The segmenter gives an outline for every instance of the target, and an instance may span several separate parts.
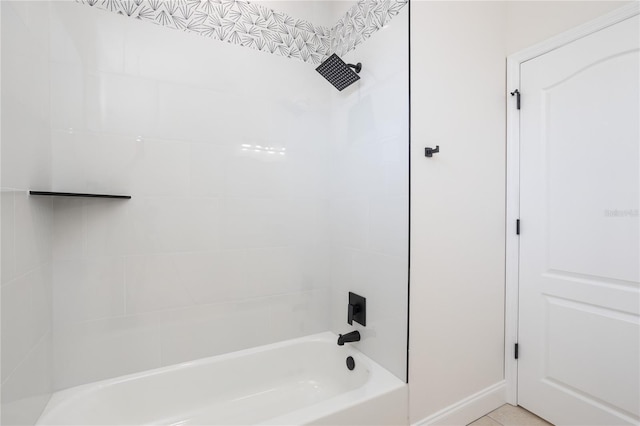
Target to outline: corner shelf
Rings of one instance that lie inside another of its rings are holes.
[[[120,195],[98,194],[79,193],[61,192],[37,191],[29,191],[29,195],[47,196],[70,197],[100,198],[119,199],[131,199],[131,196],[127,195]]]

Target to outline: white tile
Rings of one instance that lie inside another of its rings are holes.
[[[271,248],[253,249],[246,250],[246,262],[248,286],[252,296],[256,297],[272,295],[290,292],[298,290],[299,291],[302,285],[301,280],[301,273],[300,269],[301,265],[297,261],[297,257],[294,249],[285,247],[275,247]]]
[[[157,114],[158,99],[156,82],[142,78],[116,74],[99,73],[99,74],[87,76],[86,104],[86,112],[88,123],[88,128],[93,131],[145,137],[155,134]]]
[[[58,324],[70,322],[81,322],[125,315],[124,264],[124,257],[98,257],[96,258],[54,261],[53,276],[54,295],[53,299],[54,321]]]
[[[282,199],[234,198],[224,198],[220,200],[221,217],[220,215],[221,226],[220,235],[222,248],[252,248],[286,246],[292,241],[291,228],[290,201]]]
[[[1,279],[2,284],[9,282],[15,277],[15,229],[14,222],[15,218],[14,211],[15,207],[13,190],[3,189],[0,193],[1,215],[0,214],[1,258],[1,263],[0,267]]]
[[[233,125],[241,125],[242,120],[249,120],[252,125],[244,127],[241,136],[249,140],[254,139],[258,141],[277,143],[281,141],[274,138],[278,129],[283,129],[283,120],[287,120],[286,126],[289,131],[294,131],[295,127],[303,124],[294,119],[288,122],[288,119],[297,118],[289,108],[291,103],[287,96],[288,90],[284,89],[279,95],[270,96],[266,94],[264,89],[255,91],[248,91],[243,87],[247,85],[242,83],[234,93],[235,97],[228,99],[228,107],[242,113],[235,115]],[[282,73],[285,63],[262,71],[269,73]],[[288,136],[294,133],[285,132]]]
[[[27,30],[30,38],[34,45],[46,50],[49,44],[50,7],[46,4],[34,2],[28,2],[25,5],[15,6],[16,10]]]
[[[124,47],[123,20],[117,15],[106,14],[101,11],[73,2],[52,2],[51,37],[51,56],[53,61],[68,64],[81,65],[86,69],[117,73],[124,70]]]
[[[34,118],[45,119],[49,114],[49,107],[46,101],[49,93],[48,54],[48,44],[46,40],[49,31],[48,24],[48,5],[41,3],[34,3],[20,7],[19,1],[4,6],[2,19],[3,45],[3,56],[11,60],[3,61],[2,65],[3,81],[3,99],[6,95],[13,100],[18,100],[33,113]]]
[[[51,10],[50,31],[50,62],[57,64],[62,64],[78,66],[82,65],[83,61],[81,50],[78,45],[79,41],[74,40],[74,35],[77,35],[78,31],[74,31],[71,27],[80,25],[86,20],[78,19],[78,13],[81,13],[81,9],[69,2],[57,2],[52,4]],[[83,16],[86,18],[94,14],[90,13],[91,14]]]
[[[409,219],[408,204],[408,198],[403,198],[374,197],[369,200],[368,241],[367,248],[372,251],[393,256],[407,258],[409,241],[408,238],[408,223]]]
[[[232,148],[224,146],[202,143],[191,143],[189,170],[190,170],[190,195],[208,197],[222,195],[227,179],[227,163],[229,159],[229,152]]]
[[[272,327],[272,338],[276,341],[281,340],[285,340],[325,331],[329,329],[329,317],[327,313],[329,309],[329,289],[319,289],[310,291],[297,292],[269,298],[265,301],[268,305],[270,310],[270,320]]]
[[[55,333],[56,339],[54,343],[54,386],[56,390],[148,369],[160,366],[159,348],[158,319],[156,315],[139,315],[129,317],[105,319],[76,324],[68,324],[57,326]]]
[[[135,183],[143,166],[146,155],[144,147],[144,139],[135,134],[129,135],[116,135],[105,133],[77,133],[78,141],[82,148],[82,159],[85,169],[84,179],[88,192],[97,193],[130,195],[135,187]]]
[[[85,243],[85,224],[83,210],[83,200],[79,198],[57,198],[53,199],[53,231],[52,244],[53,248],[52,253],[54,259],[78,259],[84,255]]]
[[[125,281],[126,287],[126,313],[134,314],[192,305],[196,303],[190,296],[186,286],[186,281],[190,279],[189,271],[185,271],[184,256],[173,254],[131,256],[126,259]]]
[[[408,137],[408,129],[404,126],[399,126],[396,124],[390,134],[380,138],[377,143],[377,149],[380,154],[380,162],[383,164],[392,164],[396,166],[396,173],[408,180],[408,163],[407,158],[409,154]],[[407,111],[401,111],[402,116],[408,117]],[[401,186],[406,186],[406,183]]]
[[[220,247],[219,229],[220,225],[219,214],[219,201],[211,198],[143,197],[135,197],[127,202],[129,207],[129,213],[130,251],[135,254],[186,251],[201,251],[214,250]]]
[[[346,131],[332,134],[332,150],[330,158],[329,175],[331,186],[332,196],[338,198],[351,198],[357,194],[361,197],[377,192],[383,183],[384,176],[380,173],[380,168],[376,161],[376,154],[370,145],[370,139],[362,139],[352,140],[360,133],[354,130],[352,135]],[[334,146],[341,143],[346,146]],[[340,126],[333,121],[333,126]],[[340,117],[343,121],[348,118]]]
[[[2,303],[2,354],[1,358],[2,364],[2,379],[6,378],[16,368],[36,342],[38,337],[35,331],[32,316],[32,308],[31,287],[28,276],[24,276],[2,287],[2,293],[1,297]]]
[[[12,374],[2,382],[2,412],[1,423],[8,425],[34,425],[47,403],[52,391],[52,369],[51,365],[52,351],[52,341],[51,333],[47,333],[29,353],[23,361]]]
[[[303,335],[307,335],[330,330],[330,319],[328,315],[330,303],[330,289],[326,287],[312,290],[307,292],[301,293],[301,296],[307,301],[307,305],[304,306],[305,310],[301,310],[300,314],[305,316],[302,320],[302,327]]]
[[[85,254],[87,257],[114,256],[123,255],[128,250],[128,242],[130,237],[129,228],[129,200],[102,199],[86,199],[84,203],[85,239]]]
[[[237,77],[237,67],[220,66],[220,58],[224,55],[225,59],[232,63],[234,56],[242,55],[235,46],[228,46],[222,43],[212,43],[210,39],[193,34],[170,31],[160,26],[143,26],[133,20],[123,20],[124,24],[125,46],[125,73],[150,78],[155,80],[206,88],[234,91],[243,81]]]
[[[2,379],[6,379],[25,358],[36,344],[51,328],[51,269],[46,266],[34,270],[16,279],[2,287]]]
[[[232,322],[229,323],[239,332],[231,337],[230,341],[231,343],[240,345],[244,348],[266,344],[278,340],[279,332],[271,321],[265,321],[265,319],[270,317],[272,311],[270,307],[273,298],[265,298],[247,299],[236,303],[236,311]]]
[[[26,193],[15,193],[15,239],[16,261],[16,275],[25,273],[46,262],[51,258],[52,242],[51,238],[52,218],[52,201],[49,197],[31,196]]]
[[[247,107],[235,96],[201,87],[186,85],[178,85],[165,83],[159,85],[158,100],[158,121],[157,134],[170,139],[218,144],[228,144],[239,137],[238,129],[246,126],[247,119],[252,117],[244,112]]]
[[[291,171],[290,153],[281,150],[287,147],[280,142],[259,138],[243,137],[229,150],[225,170],[225,180],[224,195],[231,197],[255,197],[266,198],[286,197],[292,195],[292,188],[297,177]]]
[[[117,194],[130,194],[135,187],[138,179],[144,175],[143,170],[147,156],[143,138],[133,135],[118,135],[74,130],[52,131],[53,155],[52,159],[53,169],[53,187],[60,191]]]
[[[49,93],[48,46],[43,41],[48,34],[47,17],[48,5],[41,3],[24,5],[14,2],[3,5],[2,22],[2,55],[4,59],[2,63],[2,186],[13,188],[48,188],[50,183],[50,162],[51,148],[49,140]]]
[[[330,293],[331,307],[330,319],[331,323],[331,330],[338,333],[344,333],[344,328],[346,325],[346,307],[348,303],[348,292],[351,291],[366,296],[362,291],[362,287],[356,289],[354,285],[354,258],[356,250],[350,249],[343,247],[332,247],[330,254],[330,261],[329,265],[330,271],[331,295]]]
[[[371,294],[374,311],[374,315],[393,315],[397,312],[406,311],[406,300],[408,276],[408,262],[407,258],[389,256],[375,253],[358,251],[354,253],[352,279],[358,290],[367,291]]]
[[[354,248],[363,248],[366,246],[368,226],[368,209],[367,200],[362,198],[357,198],[335,198],[330,201],[330,212],[329,214],[331,238],[333,243],[339,245]]]
[[[162,337],[162,364],[167,365],[238,350],[266,342],[264,332],[267,328],[266,323],[258,318],[260,311],[266,314],[266,310],[249,312],[244,311],[242,317],[237,303],[228,303],[224,304],[205,305],[163,312],[161,321]],[[249,321],[253,322],[253,331],[249,325]],[[258,335],[253,335],[257,331]]]
[[[297,295],[285,295],[238,302],[198,306],[167,311],[162,314],[161,328],[162,332],[162,364],[167,365],[228,352],[326,330],[326,303],[319,292],[310,292]]]
[[[331,259],[329,245],[322,243],[316,245],[300,246],[294,247],[295,253],[295,260],[299,275],[299,285],[296,289],[305,290],[309,290],[327,288],[331,286],[331,275],[328,266]]]
[[[381,172],[383,176],[383,182],[380,193],[386,196],[395,197],[408,198],[408,166],[406,160],[399,160],[386,162],[381,167]],[[403,140],[407,140],[406,136]]]
[[[288,171],[291,181],[288,189],[292,197],[299,198],[308,198],[310,197],[327,200],[330,182],[327,176],[331,172],[328,166],[329,160],[326,152],[322,152],[324,137],[316,142],[319,149],[313,149],[306,152],[301,149],[295,148],[291,148],[290,156],[286,159],[289,161],[288,167]]]
[[[53,62],[50,64],[51,92],[50,99],[51,107],[51,127],[56,130],[67,131],[70,129],[82,130],[86,128],[85,112],[85,95],[86,79],[84,70],[79,64],[61,63]]]
[[[11,99],[10,95],[5,95],[3,90],[2,133],[2,185],[6,187],[45,190],[49,190],[51,183],[51,147],[48,121],[37,116],[35,111],[26,106],[19,99]],[[39,102],[47,102],[47,99],[40,99]]]
[[[34,328],[36,335],[41,336],[52,329],[52,309],[53,305],[52,300],[53,296],[52,279],[52,265],[47,263],[29,274],[33,278],[30,278],[32,290],[32,310],[31,318],[34,324]]]
[[[248,267],[246,253],[241,250],[223,250],[203,253],[187,253],[173,256],[179,258],[177,267],[183,277],[183,281],[188,294],[195,303],[202,304],[218,303],[250,297],[255,297],[254,291],[247,279],[247,271]]]
[[[329,203],[326,199],[306,197],[304,198],[294,198],[291,205],[289,214],[291,218],[289,226],[291,230],[293,237],[292,243],[300,247],[314,247],[322,244],[326,244],[330,241],[329,232]]]
[[[51,132],[52,155],[51,160],[52,186],[56,191],[67,192],[90,192],[87,180],[87,171],[89,168],[85,161],[86,141],[83,136],[85,133],[77,133],[74,129],[68,130],[55,130]]]
[[[190,169],[190,145],[185,143],[154,140],[144,140],[144,155],[135,175],[136,181],[132,186],[133,193],[148,196],[177,196],[186,194],[189,187]]]

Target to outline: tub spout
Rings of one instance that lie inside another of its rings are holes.
[[[359,331],[356,330],[351,332],[344,335],[340,334],[339,335],[337,343],[338,345],[343,346],[345,342],[346,343],[352,342],[356,342],[360,341],[360,335]]]

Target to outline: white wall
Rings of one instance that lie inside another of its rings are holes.
[[[504,83],[505,79],[504,30],[506,15],[505,4],[500,2],[416,2],[411,4],[412,34],[412,213],[411,257],[410,414],[412,423],[421,420],[438,411],[502,380],[503,372],[504,206]],[[431,158],[424,157],[424,147],[440,145],[440,152]]]
[[[412,70],[412,194],[410,361],[410,418],[412,423],[437,424],[467,424],[505,401],[503,381],[504,310],[505,108],[507,104],[505,85],[505,60],[507,55],[616,8],[619,2],[415,2],[411,4]],[[441,152],[430,159],[424,158],[423,147],[440,145]]]
[[[329,321],[328,306],[326,196],[327,129],[330,87],[315,73],[313,65],[130,19],[72,2],[54,2],[51,37],[53,184],[56,190],[133,195],[130,201],[59,199],[54,203],[54,355],[55,389],[327,330]]]
[[[405,7],[380,31],[343,57],[347,63],[362,63],[361,79],[341,92],[333,91],[331,126],[332,133],[328,179],[331,184],[330,201],[331,272],[332,290],[332,330],[336,333],[344,333],[358,329],[363,340],[355,346],[400,378],[406,380],[408,260],[408,157],[409,151],[408,136],[408,7]],[[347,324],[348,291],[367,297],[367,326],[363,327],[354,322],[353,327]]]
[[[628,2],[620,1],[508,1],[507,6],[506,53],[509,55],[604,14],[622,6]]]
[[[49,123],[48,7],[42,3],[2,1],[1,5],[2,99],[2,127],[1,214],[2,260],[1,264],[2,408],[1,424],[32,424],[39,416],[51,393],[51,245],[52,203],[50,199],[31,197],[26,193],[30,189],[49,189],[51,185],[51,155]]]

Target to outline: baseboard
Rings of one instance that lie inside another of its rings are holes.
[[[412,424],[412,426],[424,426],[428,425],[447,426],[463,426],[468,424],[506,403],[506,381],[503,380],[449,406],[419,421]]]

